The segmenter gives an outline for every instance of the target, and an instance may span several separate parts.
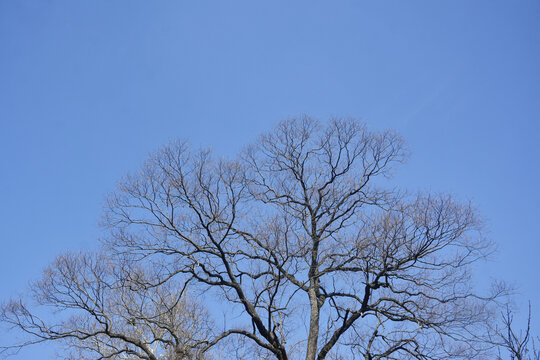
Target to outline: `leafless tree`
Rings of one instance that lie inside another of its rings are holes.
[[[59,341],[66,345],[65,359],[142,359],[155,360],[159,359],[176,360],[185,359],[194,360],[208,359],[201,353],[211,329],[204,308],[186,294],[184,285],[172,280],[163,284],[152,284],[153,275],[139,267],[130,267],[128,274],[124,265],[101,254],[68,254],[60,257],[45,271],[42,280],[34,284],[30,299],[17,299],[2,305],[0,320],[22,334],[20,342],[0,348],[2,353],[7,354],[19,351],[22,347],[46,341]]]
[[[495,328],[494,333],[491,338],[491,341],[498,346],[499,352],[497,360],[502,360],[506,358],[501,354],[504,353],[512,360],[540,360],[540,350],[536,348],[536,344],[540,343],[540,338],[535,339],[531,333],[531,306],[529,302],[527,321],[527,325],[525,329],[518,332],[513,325],[514,318],[514,314],[510,306],[506,305],[505,311],[501,312],[502,322],[502,326]]]
[[[483,297],[476,295],[471,284],[470,265],[490,252],[490,243],[481,236],[479,219],[471,205],[458,202],[448,195],[432,194],[410,195],[389,185],[388,176],[395,165],[403,162],[407,154],[402,139],[392,131],[372,132],[356,120],[332,120],[326,126],[308,117],[283,121],[233,160],[214,158],[210,151],[193,152],[186,143],[176,142],[155,153],[138,172],[125,178],[110,198],[104,223],[111,230],[106,245],[117,255],[153,262],[165,283],[178,276],[187,276],[226,310],[226,316],[218,327],[224,329],[205,344],[207,350],[227,339],[249,347],[252,358],[304,359],[351,358],[376,359],[432,359],[480,357],[486,347],[474,340],[482,323],[490,317],[490,302],[502,289]],[[241,358],[238,348],[228,356]]]

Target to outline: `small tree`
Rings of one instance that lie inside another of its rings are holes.
[[[540,351],[536,346],[540,339],[534,337],[531,333],[531,307],[529,302],[529,304],[526,330],[521,330],[518,332],[513,325],[514,315],[509,305],[507,305],[505,311],[501,313],[502,319],[502,327],[495,328],[494,333],[492,336],[492,342],[498,346],[499,352],[497,360],[502,360],[504,359],[501,353],[507,353],[507,354],[511,360],[540,360]]]
[[[150,360],[165,359],[185,360],[206,359],[201,351],[210,333],[210,326],[203,308],[185,294],[185,285],[172,280],[164,284],[151,284],[152,274],[140,267],[127,269],[117,260],[113,260],[101,254],[69,254],[59,257],[44,273],[42,280],[33,284],[29,302],[22,299],[13,300],[3,305],[0,318],[4,323],[23,332],[24,336],[19,343],[3,347],[3,353],[18,352],[22,347],[46,341],[58,341],[66,344],[65,359],[146,359]],[[39,309],[44,311],[39,315]]]
[[[490,244],[480,235],[480,221],[471,205],[458,203],[451,196],[430,194],[410,195],[384,185],[392,167],[406,158],[403,140],[391,131],[371,132],[355,120],[332,120],[326,127],[309,117],[282,122],[234,160],[214,159],[209,151],[191,152],[187,144],[177,142],[165,147],[151,157],[137,174],[126,177],[109,201],[105,222],[112,232],[107,245],[117,253],[151,260],[165,279],[188,275],[209,296],[218,296],[229,315],[222,323],[223,331],[207,343],[206,350],[230,337],[248,340],[258,351],[255,357],[285,359],[302,357],[306,360],[347,357],[370,359],[413,359],[474,358],[486,349],[474,339],[480,324],[488,319],[490,301],[495,295],[478,297],[471,286],[470,265],[487,254]]]

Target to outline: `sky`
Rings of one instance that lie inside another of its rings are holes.
[[[476,205],[486,222],[486,235],[498,245],[498,252],[478,272],[476,280],[481,288],[495,278],[515,284],[518,304],[525,312],[528,299],[533,305],[533,326],[540,334],[540,284],[538,280],[540,177],[540,2],[536,0],[346,1],[102,1],[0,0],[0,211],[0,302],[25,291],[55,257],[66,250],[94,248],[103,230],[98,226],[104,200],[124,174],[135,171],[149,154],[174,138],[186,139],[196,146],[212,147],[217,155],[232,156],[282,119],[306,114],[324,121],[332,117],[361,118],[372,129],[393,128],[406,138],[412,157],[395,174],[396,184],[407,189],[451,193]],[[55,359],[53,347],[38,346],[21,351],[14,359]]]

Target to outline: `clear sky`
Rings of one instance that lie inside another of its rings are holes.
[[[540,0],[346,1],[48,1],[4,0],[0,2],[0,300],[24,291],[56,255],[68,249],[92,248],[101,232],[97,225],[104,198],[122,175],[135,170],[149,153],[174,137],[186,138],[196,145],[212,146],[218,154],[231,155],[282,119],[305,113],[321,119],[336,116],[363,118],[372,129],[394,128],[407,139],[413,157],[396,175],[399,185],[413,189],[449,192],[474,202],[486,220],[489,237],[499,245],[499,253],[478,273],[477,283],[486,285],[492,276],[518,285],[520,302],[532,301],[536,334],[540,333],[540,289],[539,272],[540,174]],[[49,347],[22,351],[17,359],[44,359]]]

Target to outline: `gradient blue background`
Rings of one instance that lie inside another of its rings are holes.
[[[362,117],[373,129],[394,128],[406,138],[412,152],[411,160],[395,176],[400,185],[413,189],[449,192],[474,202],[487,221],[488,235],[500,247],[492,262],[478,269],[477,283],[482,287],[496,277],[518,285],[518,302],[523,308],[529,298],[533,303],[535,333],[540,333],[539,229],[540,121],[540,2],[536,0],[358,1],[48,1],[0,0],[0,300],[24,292],[27,286],[56,255],[68,249],[93,248],[101,231],[97,225],[105,196],[123,174],[136,170],[147,154],[175,137],[186,138],[196,145],[211,145],[218,154],[231,155],[282,119],[304,113],[323,119],[333,116]],[[41,346],[21,352],[15,359],[54,359],[53,348]]]

